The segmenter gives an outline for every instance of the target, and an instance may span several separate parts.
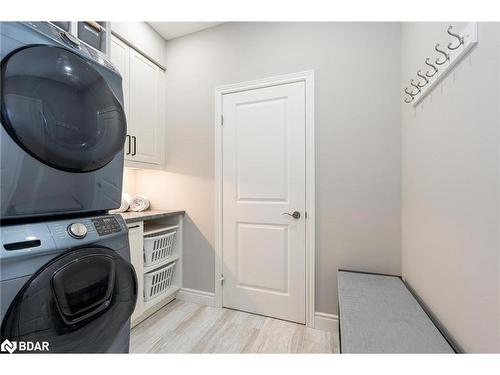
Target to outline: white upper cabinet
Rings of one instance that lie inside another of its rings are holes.
[[[123,79],[124,103],[127,120],[127,135],[125,145],[125,165],[130,167],[147,168],[158,168],[162,166],[164,161],[165,145],[164,134],[165,118],[164,87],[165,83],[164,79],[165,73],[161,68],[146,57],[113,35],[111,39],[111,59],[122,75]]]
[[[111,44],[110,53],[111,59],[116,68],[120,71],[123,80],[122,84],[124,100],[124,109],[127,119],[130,117],[128,112],[129,106],[129,49],[130,49],[127,45],[117,38],[113,36],[111,40]]]
[[[137,52],[131,49],[130,54],[130,87],[129,120],[131,124],[132,146],[132,154],[134,159],[143,162],[155,164],[161,164],[162,145],[161,140],[163,137],[162,114],[164,109],[163,104],[163,72],[159,67]]]

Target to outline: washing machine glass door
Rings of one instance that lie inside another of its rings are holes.
[[[131,264],[112,250],[105,248],[82,248],[67,252],[50,262],[35,274],[20,291],[9,308],[2,322],[1,331],[1,340],[38,342],[41,346],[44,341],[48,343],[50,352],[69,353],[99,353],[106,352],[117,338],[118,333],[127,325],[135,305],[137,294],[137,285],[135,273]]]
[[[126,134],[126,120],[122,105],[100,72],[97,64],[61,47],[42,45],[23,47],[14,51],[1,61],[1,112],[2,124],[11,137],[28,153],[42,162],[55,168],[72,172],[87,172],[99,169],[111,161],[123,146]]]

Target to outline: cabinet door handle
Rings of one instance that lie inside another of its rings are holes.
[[[131,146],[131,139],[130,135],[127,134],[126,136],[127,148],[126,155],[129,155],[130,154]]]
[[[132,225],[134,226],[130,226],[127,228],[132,229],[140,227],[140,225]]]
[[[130,137],[132,138],[133,142],[133,149],[132,156],[135,156],[137,152],[136,153],[137,149],[137,140],[135,136]]]

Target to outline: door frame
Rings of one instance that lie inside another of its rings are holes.
[[[305,288],[306,326],[314,327],[315,301],[315,115],[314,88],[315,74],[314,70],[299,72],[221,86],[215,87],[215,109],[214,113],[215,141],[214,169],[215,187],[215,242],[214,246],[215,256],[215,307],[223,307],[223,294],[221,282],[221,277],[223,269],[222,238],[222,125],[222,103],[223,95],[249,90],[298,82],[305,82],[305,117],[306,133],[305,137],[306,147],[306,209],[305,242],[306,252],[305,267],[306,283]]]

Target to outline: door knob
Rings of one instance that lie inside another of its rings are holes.
[[[301,213],[298,211],[294,211],[294,212],[290,214],[291,213],[284,213],[281,215],[287,215],[294,218],[295,219],[299,219],[301,217]]]

